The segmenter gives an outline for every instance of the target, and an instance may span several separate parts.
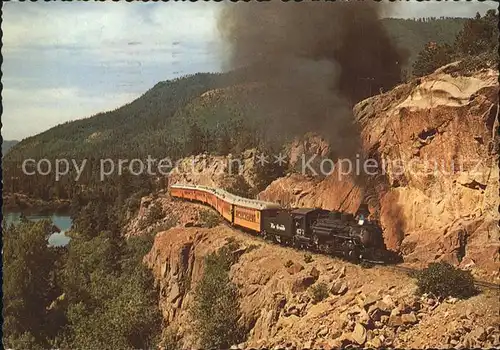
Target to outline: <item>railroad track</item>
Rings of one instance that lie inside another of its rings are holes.
[[[485,281],[478,280],[474,280],[474,284],[481,289],[486,289],[500,291],[500,285],[498,284],[493,283]]]
[[[412,268],[406,266],[396,265],[389,265],[379,261],[364,260],[361,261],[361,265],[365,264],[365,266],[370,267],[376,266],[394,270],[410,275],[414,274],[419,271],[421,271],[420,269]],[[495,283],[474,279],[475,286],[482,290],[493,290],[500,291],[500,285]],[[233,226],[224,221],[221,222],[227,227],[240,232],[246,235],[250,235],[251,237],[256,238],[260,241],[264,243],[268,243],[277,245],[282,247],[284,246],[276,242],[267,240],[260,236],[256,236],[248,233]],[[333,257],[333,256],[320,252],[312,252],[312,253],[326,256]],[[289,248],[301,252],[302,250],[296,247],[291,246],[286,248]]]

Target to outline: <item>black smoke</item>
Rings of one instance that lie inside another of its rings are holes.
[[[243,81],[260,82],[263,88],[249,92],[245,99],[258,107],[259,113],[265,115],[268,137],[285,133],[298,134],[308,131],[318,131],[327,137],[338,156],[352,158],[360,149],[359,131],[353,120],[352,106],[360,100],[391,88],[400,81],[401,71],[407,56],[391,41],[380,20],[382,10],[387,10],[381,4],[365,1],[354,1],[318,2],[304,1],[299,3],[293,2],[271,1],[227,4],[219,17],[219,28],[229,53],[229,69],[239,69]]]

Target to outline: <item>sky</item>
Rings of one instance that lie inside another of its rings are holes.
[[[3,4],[2,91],[3,106],[2,123],[2,138],[8,140],[19,140],[39,133],[61,123],[90,116],[103,111],[112,110],[132,101],[154,86],[157,82],[193,73],[221,71],[224,57],[216,25],[217,13],[224,4],[204,1],[196,2],[91,2],[9,2]],[[476,12],[484,13],[499,4],[492,1],[442,1],[434,1],[414,1],[404,2],[394,7],[389,16],[406,18],[435,16],[464,17],[473,17]]]

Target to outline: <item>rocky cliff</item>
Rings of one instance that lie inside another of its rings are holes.
[[[230,243],[237,246],[235,252],[239,258],[230,271],[231,280],[238,286],[242,315],[240,321],[249,332],[246,341],[241,344],[235,344],[235,348],[261,347],[266,348],[329,348],[349,345],[370,347],[391,346],[403,348],[466,346],[470,347],[499,345],[499,330],[495,327],[497,320],[497,294],[485,293],[464,301],[453,299],[439,301],[431,297],[414,297],[415,286],[411,279],[403,274],[381,268],[366,269],[321,255],[312,255],[308,260],[302,252],[270,244],[224,226],[219,226],[211,229],[193,228],[174,228],[157,235],[152,249],[144,260],[154,273],[161,295],[159,303],[168,330],[175,332],[179,340],[178,346],[184,348],[197,348],[188,310],[193,302],[193,291],[203,274],[205,256]],[[315,290],[323,288],[326,292],[321,298],[315,298]]]
[[[499,251],[498,202],[499,198],[498,137],[495,133],[498,122],[498,71],[484,69],[469,76],[457,75],[455,65],[451,64],[426,77],[401,85],[386,93],[372,97],[357,104],[354,109],[355,118],[361,127],[361,173],[369,171],[369,175],[355,176],[356,159],[352,159],[353,171],[347,175],[349,168],[339,166],[341,161],[336,160],[334,172],[324,177],[296,173],[274,181],[259,197],[263,199],[288,203],[293,206],[317,206],[329,209],[354,211],[363,200],[369,203],[372,213],[379,217],[384,228],[386,243],[391,249],[399,249],[404,253],[406,261],[420,264],[442,259],[464,266],[473,266],[478,274],[497,274],[499,263]]]
[[[253,149],[244,151],[238,158],[231,155],[225,156],[215,156],[204,154],[197,155],[181,159],[176,165],[169,175],[169,183],[177,183],[202,185],[214,187],[227,188],[234,184],[236,176],[241,176],[249,186],[255,186],[255,170],[257,151]]]

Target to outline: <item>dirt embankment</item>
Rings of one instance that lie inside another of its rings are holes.
[[[259,347],[264,348],[329,348],[349,345],[369,347],[393,346],[398,348],[443,347],[490,347],[500,345],[498,327],[498,294],[487,292],[464,301],[450,300],[440,302],[430,297],[421,298],[414,295],[415,285],[412,279],[403,274],[382,268],[367,269],[324,256],[312,254],[312,261],[306,260],[303,252],[270,244],[222,225],[211,229],[176,227],[157,234],[152,250],[145,256],[145,263],[152,269],[161,295],[159,305],[168,329],[176,329],[182,348],[197,348],[197,343],[191,328],[192,323],[188,311],[193,302],[193,291],[203,274],[205,256],[236,240],[239,245],[238,254],[239,258],[230,271],[231,279],[239,289],[242,315],[240,321],[249,331],[247,340],[241,344],[235,344],[235,348]],[[327,285],[328,296],[317,303],[313,300],[311,292],[321,284]]]

